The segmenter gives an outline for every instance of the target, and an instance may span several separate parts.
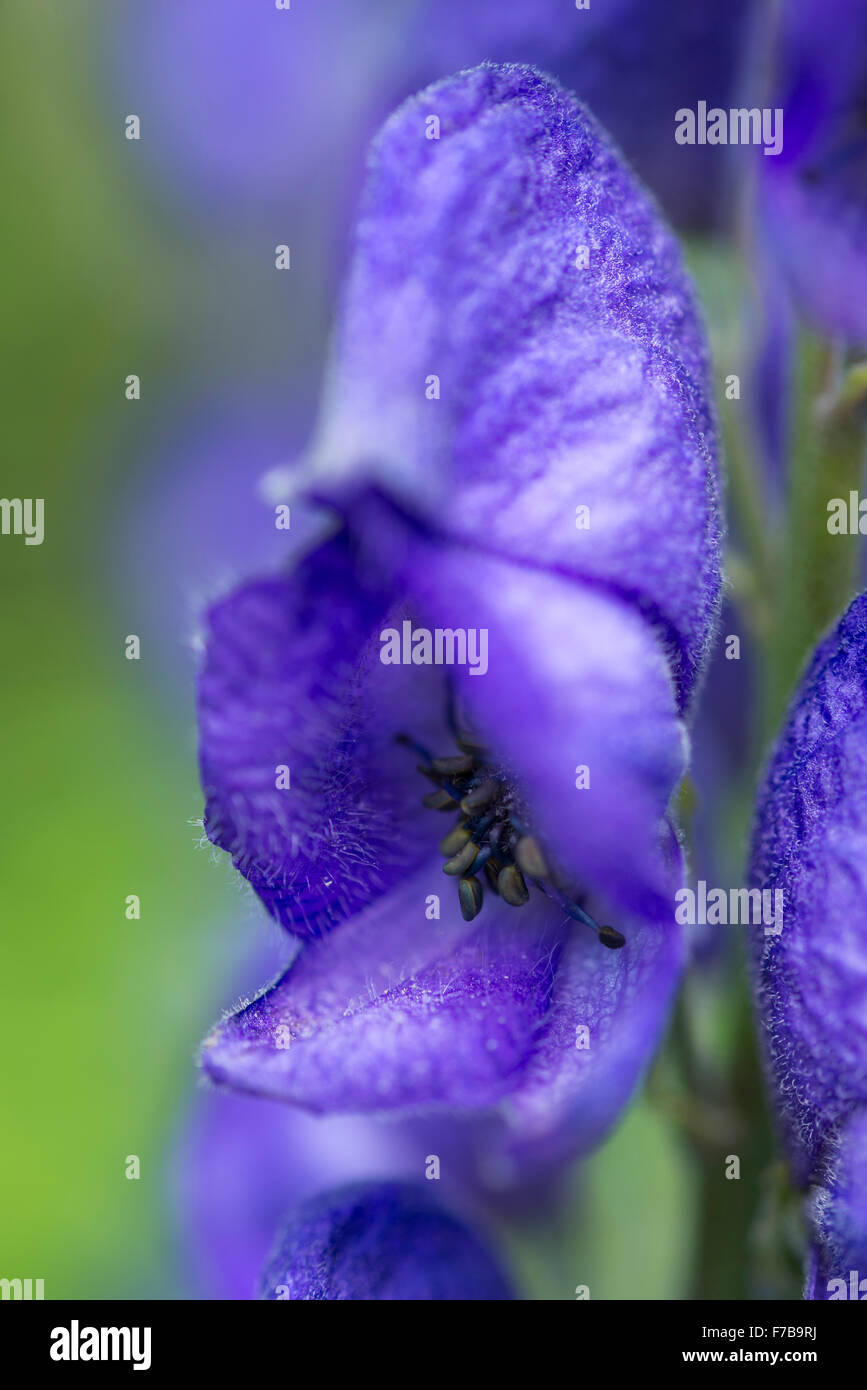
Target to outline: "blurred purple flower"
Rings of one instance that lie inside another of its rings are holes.
[[[295,1107],[209,1088],[197,1093],[172,1156],[170,1183],[190,1297],[213,1299],[253,1299],[267,1257],[286,1211],[330,1188],[354,1181],[431,1179],[450,1202],[496,1218],[546,1212],[562,1195],[559,1170],[534,1168],[511,1161],[500,1126],[439,1116],[388,1123],[365,1117],[314,1117]]]
[[[260,1297],[269,1300],[457,1301],[507,1301],[515,1297],[494,1256],[462,1221],[438,1207],[424,1186],[390,1183],[359,1185],[330,1192],[303,1205],[289,1217],[277,1249],[263,1274]]]
[[[143,118],[145,156],[159,160],[185,194],[234,217],[257,215],[293,200],[294,214],[303,224],[312,213],[319,219],[319,239],[332,245],[361,152],[388,110],[441,75],[490,60],[529,63],[546,69],[576,93],[608,128],[674,220],[690,227],[704,225],[720,216],[725,165],[716,148],[676,146],[673,139],[675,109],[701,101],[728,107],[735,93],[755,0],[730,0],[724,5],[691,5],[679,0],[611,0],[579,11],[571,0],[512,0],[504,7],[486,0],[425,1],[410,6],[398,0],[295,0],[289,12],[240,0],[150,0],[124,19],[117,35],[126,101]],[[305,198],[310,181],[315,181],[316,200]]]
[[[784,108],[786,138],[780,155],[759,158],[759,207],[765,253],[778,263],[797,301],[825,333],[859,345],[867,344],[867,56],[867,12],[861,0],[800,0],[780,7],[779,31],[774,46],[773,106]]]
[[[813,1265],[824,1279],[839,1274],[838,1262],[859,1258],[867,1277],[867,1192],[859,1176],[865,1168],[864,1118],[867,1113],[867,596],[859,597],[818,649],[796,696],[760,789],[753,843],[751,881],[758,888],[783,892],[783,926],[778,936],[757,932],[753,939],[755,982],[766,1058],[791,1169],[797,1186],[819,1185],[814,1204],[818,1248]]]
[[[305,476],[312,493],[338,513],[345,527],[285,577],[250,584],[213,609],[200,688],[201,763],[210,838],[227,850],[279,922],[305,942],[282,979],[216,1029],[204,1046],[203,1067],[217,1083],[327,1111],[498,1110],[512,1125],[515,1142],[569,1152],[595,1143],[616,1116],[658,1040],[683,951],[672,908],[681,865],[664,817],[686,753],[682,719],[707,649],[719,594],[716,438],[708,400],[704,341],[675,243],[593,119],[554,84],[527,69],[486,66],[425,91],[389,121],[372,154],[369,185],[319,433]],[[479,918],[480,862],[463,865],[460,902],[449,894],[432,921],[426,907],[448,885],[413,765],[422,756],[441,791],[494,802],[466,808],[469,831],[501,874]],[[489,668],[478,681],[460,667],[382,664],[381,632],[418,617],[431,628],[464,629],[468,620],[489,633]],[[487,748],[444,773],[427,754],[447,752],[466,718]],[[613,912],[627,944],[608,953],[586,927],[590,900]],[[549,868],[533,868],[528,828],[538,836]],[[590,785],[576,791],[576,764],[591,768]],[[590,508],[590,529],[575,529],[579,506]],[[403,731],[416,743],[416,757],[394,739]],[[291,786],[274,786],[278,768],[291,770]],[[545,891],[529,893],[518,866]],[[425,138],[434,112],[439,138]]]
[[[195,1297],[211,1299],[252,1299],[282,1218],[290,1206],[309,1199],[325,1187],[361,1179],[423,1172],[423,1160],[400,1129],[356,1118],[338,1117],[315,1119],[291,1107],[212,1091],[200,1093],[186,1122],[184,1136],[173,1161],[173,1187],[183,1246]]]

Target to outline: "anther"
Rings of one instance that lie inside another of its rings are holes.
[[[502,869],[498,876],[497,887],[501,897],[509,904],[516,907],[524,905],[529,900],[529,891],[521,873],[515,865],[508,865]]]
[[[525,874],[532,879],[548,878],[548,867],[538,843],[532,836],[525,835],[517,840],[514,853],[518,864]]]
[[[479,846],[470,839],[459,852],[443,864],[443,872],[452,876],[464,876],[474,863],[479,853]]]
[[[459,900],[462,914],[465,921],[472,921],[478,914],[481,909],[483,897],[483,891],[481,883],[476,878],[462,878],[459,883]]]
[[[422,798],[422,804],[426,807],[430,809],[445,811],[450,811],[458,808],[458,804],[447,790],[443,788],[428,794]]]
[[[469,867],[468,873],[471,877],[481,871],[491,857],[492,851],[490,845],[483,845],[480,850],[473,863]]]
[[[596,933],[601,944],[611,949],[621,949],[626,943],[626,937],[610,925],[599,925],[592,916],[588,913],[578,904],[571,900],[558,895],[557,899],[566,912],[575,920],[591,927]]]
[[[476,875],[482,872],[489,888],[511,906],[520,907],[530,900],[528,883],[546,895],[574,920],[590,927],[607,949],[620,949],[627,943],[623,934],[610,925],[599,925],[576,900],[566,895],[552,876],[539,843],[516,813],[511,792],[499,779],[489,776],[466,791],[467,784],[488,770],[489,759],[478,737],[458,728],[452,709],[448,721],[463,754],[435,758],[423,745],[403,734],[397,739],[424,761],[418,770],[438,786],[421,800],[429,809],[453,811],[460,807],[463,816],[439,843],[445,874],[459,879],[458,894],[464,920],[473,921],[482,908],[483,887]]]
[[[486,809],[499,791],[499,784],[494,779],[487,779],[467,794],[461,800],[460,805],[465,814],[471,814]]]
[[[475,759],[469,754],[439,757],[434,758],[431,765],[434,773],[448,777],[459,777],[472,772],[475,765]]]
[[[459,824],[439,842],[439,851],[445,858],[450,858],[458,853],[470,840],[470,832],[464,824]]]
[[[498,878],[503,866],[496,860],[490,857],[484,865],[484,869],[485,877],[489,887],[494,891],[498,893]]]

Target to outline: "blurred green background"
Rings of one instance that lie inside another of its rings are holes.
[[[295,393],[309,335],[319,342],[326,327],[308,307],[306,333],[279,334],[294,305],[270,293],[259,336],[238,342],[221,293],[244,247],[171,215],[140,176],[138,147],[122,138],[125,98],[104,82],[100,59],[121,5],[26,2],[0,10],[2,185],[6,193],[2,230],[4,497],[45,497],[46,542],[29,548],[20,536],[0,539],[4,834],[0,846],[4,931],[1,1276],[44,1278],[47,1297],[185,1297],[182,1262],[164,1174],[173,1139],[195,1083],[194,1051],[225,995],[226,976],[261,929],[257,910],[240,895],[227,867],[199,846],[192,671],[154,617],[149,591],[171,561],[150,538],[136,499],[162,487],[166,473],[151,442],[164,438],[179,407],[242,373],[256,387],[279,378]],[[679,1298],[686,1293],[695,1218],[696,1176],[684,1148],[645,1098],[584,1170],[581,1212],[545,1246],[516,1243],[529,1289],[563,1298],[581,1281],[598,1297]],[[133,370],[143,377],[142,401],[125,402],[122,381]],[[142,637],[141,661],[123,658],[127,633]],[[141,920],[125,920],[125,898],[135,892],[141,899]],[[571,1250],[561,1280],[549,1253],[557,1246]],[[124,1177],[129,1154],[141,1159],[140,1181]],[[131,552],[149,557],[136,568],[118,560]]]

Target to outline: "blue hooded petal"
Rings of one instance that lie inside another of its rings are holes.
[[[280,1241],[262,1276],[260,1297],[267,1300],[461,1301],[507,1301],[515,1297],[495,1257],[466,1224],[439,1208],[422,1185],[388,1183],[356,1186],[329,1192],[300,1207],[289,1216]]]
[[[860,345],[867,345],[867,142],[863,115],[867,93],[867,12],[861,0],[802,0],[781,7],[779,33],[774,56],[776,87],[772,104],[784,110],[784,144],[781,154],[760,159],[758,205],[763,242],[786,276],[795,297],[815,323],[827,333]]]
[[[309,465],[313,488],[349,515],[367,489],[377,487],[427,532],[527,564],[543,564],[575,582],[617,594],[641,612],[665,638],[682,706],[688,700],[708,646],[720,590],[717,442],[711,411],[704,337],[677,245],[634,177],[591,116],[556,84],[527,68],[485,66],[433,86],[401,107],[374,144],[354,260],[318,435]],[[439,121],[438,138],[426,138],[431,118]]]
[[[796,1180],[804,1186],[815,1176],[826,1145],[851,1114],[867,1103],[867,596],[860,596],[817,650],[800,686],[760,789],[752,851],[751,883],[757,887],[783,893],[783,926],[776,936],[757,929],[752,939],[755,980],[767,1063]]]

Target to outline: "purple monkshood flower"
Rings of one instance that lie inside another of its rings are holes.
[[[285,975],[206,1039],[202,1066],[217,1084],[290,1101],[317,1112],[486,1111],[508,1119],[515,1144],[571,1151],[593,1144],[614,1120],[658,1041],[683,954],[672,906],[682,867],[666,813],[687,752],[683,720],[708,648],[720,590],[716,450],[702,329],[674,239],[594,119],[557,85],[526,68],[486,66],[438,84],[401,108],[376,142],[319,430],[305,472],[310,493],[334,511],[341,527],[288,574],[250,583],[211,610],[198,699],[207,829],[300,947]],[[485,663],[436,664],[424,643],[458,639],[485,641]],[[413,659],[387,664],[387,645],[408,633],[422,636]]]
[[[776,261],[800,304],[824,332],[856,344],[867,344],[867,133],[864,114],[867,103],[867,12],[861,0],[802,0],[781,7],[779,29],[775,45],[772,104],[784,110],[785,140],[780,155],[760,158],[759,204],[765,253]]]
[[[860,596],[818,648],[800,686],[760,789],[752,855],[751,882],[759,888],[783,892],[783,926],[778,935],[757,934],[753,939],[754,973],[765,1055],[793,1177],[799,1188],[811,1187],[816,1246],[808,1289],[810,1297],[829,1298],[828,1281],[858,1269],[867,1280],[867,893],[867,596]]]
[[[362,1184],[329,1192],[302,1205],[288,1218],[277,1248],[262,1277],[260,1297],[269,1300],[448,1301],[508,1301],[515,1297],[494,1256],[461,1220],[439,1208],[421,1184]]]

